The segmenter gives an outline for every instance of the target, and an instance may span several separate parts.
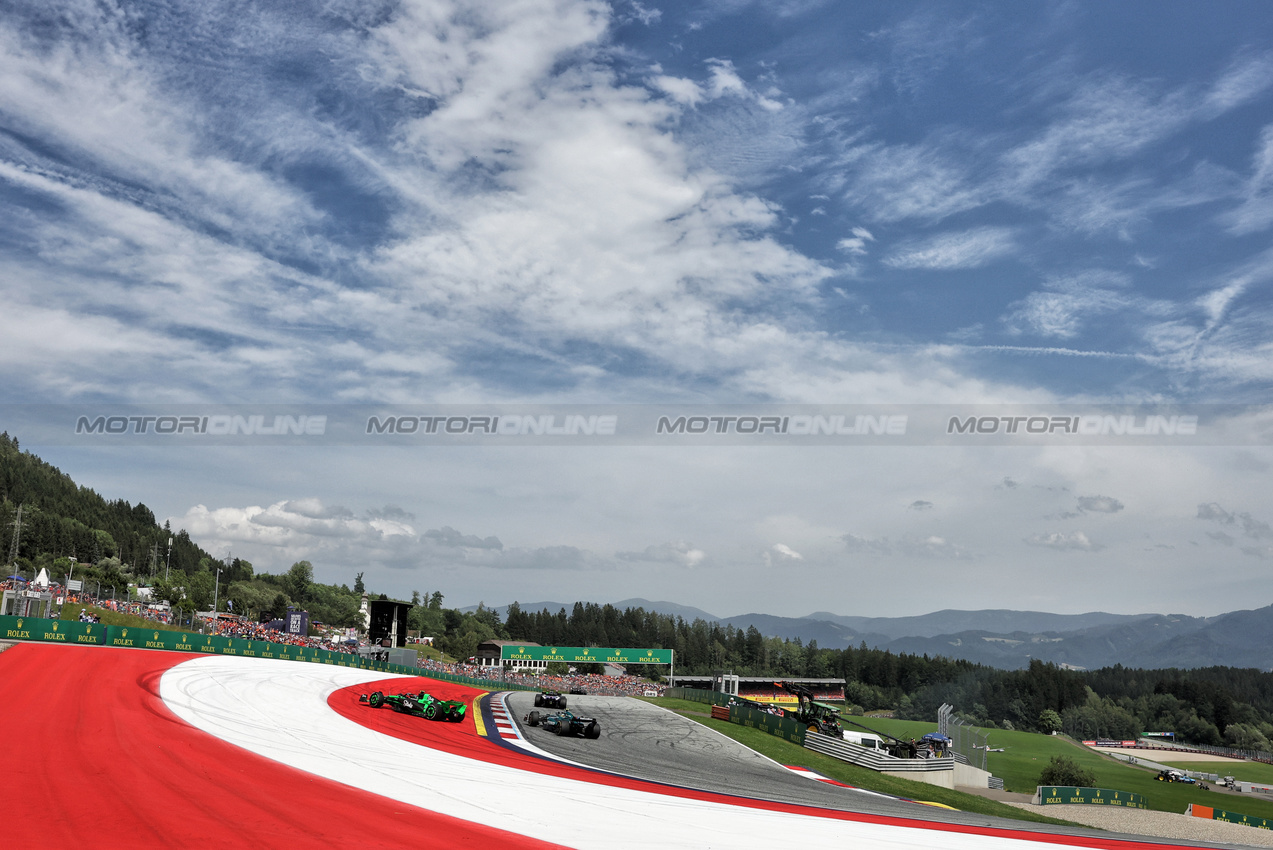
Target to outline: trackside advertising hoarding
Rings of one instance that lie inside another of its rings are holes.
[[[0,639],[19,640],[32,640],[82,645],[105,645],[107,637],[107,627],[100,624],[8,616],[0,617]]]
[[[1247,815],[1195,804],[1190,804],[1186,813],[1192,816],[1217,820],[1244,825],[1266,830],[1273,829],[1273,820]]]
[[[176,651],[197,654],[234,655],[335,665],[432,678],[490,689],[531,691],[538,689],[527,686],[499,683],[471,677],[436,672],[409,666],[369,660],[353,654],[265,641],[238,639],[221,636],[136,626],[116,626],[39,618],[2,615],[0,619],[0,640],[29,641],[95,646]]]
[[[501,648],[501,660],[536,661],[574,663],[651,664],[671,664],[673,651],[660,649],[629,649],[590,647],[551,647],[506,645]]]
[[[1037,786],[1035,804],[1047,805],[1071,804],[1101,805],[1145,809],[1147,805],[1145,797],[1141,795],[1123,791],[1085,787],[1065,786]]]

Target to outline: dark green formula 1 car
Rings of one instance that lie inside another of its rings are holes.
[[[368,703],[373,708],[389,707],[399,712],[432,720],[439,720],[455,722],[461,722],[466,715],[467,705],[459,701],[448,701],[440,700],[423,691],[416,694],[396,694],[386,695],[379,691],[369,694],[360,695],[359,701]]]
[[[561,736],[569,736],[580,735],[588,739],[595,739],[600,737],[600,727],[598,721],[594,718],[580,716],[568,711],[563,711],[552,714],[543,714],[537,711],[532,711],[523,719],[532,727],[541,726],[546,730]]]

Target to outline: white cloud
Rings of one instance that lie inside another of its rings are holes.
[[[1117,499],[1105,496],[1087,496],[1078,498],[1078,509],[1082,512],[1116,513],[1124,509],[1123,503]]]
[[[852,236],[843,238],[837,242],[837,248],[846,253],[857,255],[865,255],[867,251],[866,242],[876,241],[874,237],[867,229],[860,227],[853,227]]]
[[[901,269],[960,269],[981,267],[1013,253],[1017,246],[1014,232],[1011,228],[993,227],[984,227],[962,232],[944,234],[924,240],[917,240],[902,244],[884,261],[886,265]]]
[[[1032,534],[1024,540],[1028,545],[1059,550],[1094,551],[1103,547],[1090,541],[1086,534],[1080,531],[1072,532],[1053,532]]]
[[[481,538],[474,535],[465,535],[448,526],[444,526],[442,529],[425,531],[424,536],[432,540],[441,546],[456,548],[469,548],[499,550],[503,549],[503,545],[497,537],[491,536]]]
[[[656,545],[652,545],[639,552],[619,552],[614,556],[620,560],[632,562],[669,563],[692,569],[703,564],[707,557],[706,552],[682,541],[678,541]]]
[[[780,543],[775,543],[762,553],[763,563],[768,567],[805,560],[804,556],[787,545]]]
[[[181,517],[171,519],[175,527],[183,527],[209,551],[232,550],[254,562],[279,565],[305,559],[320,564],[335,562],[378,565],[391,569],[415,570],[426,567],[508,570],[562,570],[575,571],[614,570],[614,564],[584,549],[573,545],[505,548],[498,537],[467,535],[449,526],[420,532],[400,508],[389,506],[358,516],[344,507],[327,505],[317,498],[282,501],[268,506],[231,507],[212,509],[198,504]]]
[[[1232,232],[1239,235],[1266,230],[1273,224],[1273,124],[1263,128],[1253,160],[1252,173],[1242,192],[1242,199],[1240,204],[1222,217]]]
[[[840,536],[848,553],[864,553],[908,559],[913,558],[928,559],[932,558],[947,559],[961,559],[970,557],[970,553],[962,547],[939,535],[904,535],[895,540],[891,540],[887,537],[871,538],[850,534]]]
[[[689,79],[664,75],[659,75],[652,78],[650,82],[653,86],[666,94],[679,104],[694,107],[706,98],[706,94],[700,85]]]

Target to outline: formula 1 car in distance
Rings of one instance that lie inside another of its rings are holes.
[[[554,733],[559,736],[568,736],[581,735],[588,739],[596,739],[600,737],[600,727],[598,721],[594,718],[580,716],[568,711],[562,711],[555,714],[542,714],[537,711],[531,711],[524,719],[532,727],[541,726],[546,730]]]
[[[401,713],[423,717],[427,719],[457,722],[461,722],[466,714],[467,706],[464,702],[440,700],[423,691],[416,694],[406,694],[386,695],[378,691],[368,695],[360,695],[359,702],[364,702],[375,708],[389,707]]]
[[[537,694],[534,699],[534,706],[563,709],[567,708],[567,700],[565,696],[558,691],[552,690],[544,690]]]

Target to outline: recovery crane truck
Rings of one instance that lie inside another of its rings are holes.
[[[784,709],[785,716],[806,726],[808,731],[822,734],[839,739],[843,737],[839,709],[835,706],[815,701],[813,692],[798,683],[784,682],[774,682],[775,687],[795,695],[798,700],[798,709]]]

